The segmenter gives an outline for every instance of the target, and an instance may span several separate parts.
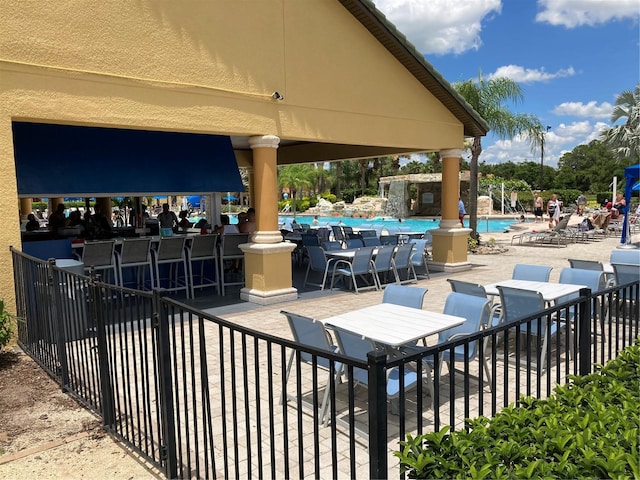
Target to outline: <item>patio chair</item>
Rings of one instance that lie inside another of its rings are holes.
[[[346,356],[367,362],[367,354],[376,349],[376,345],[368,339],[352,332],[336,327],[332,327],[340,352]],[[387,371],[386,393],[391,405],[391,412],[396,415],[399,410],[397,400],[401,392],[416,386],[418,381],[418,373],[412,369],[405,367],[401,377],[399,367],[395,367]],[[360,368],[354,367],[351,372],[345,368],[345,374],[352,374],[353,381],[368,387],[368,371]]]
[[[152,249],[152,255],[155,271],[155,279],[157,288],[162,288],[168,291],[176,291],[185,290],[188,299],[191,293],[189,288],[187,259],[185,249],[186,237],[182,236],[160,238],[157,251]],[[168,273],[165,278],[161,277],[160,265],[168,265]],[[167,280],[165,286],[162,285],[163,280]],[[182,280],[180,274],[182,269]]]
[[[448,295],[443,309],[443,313],[465,318],[465,322],[458,326],[441,332],[438,337],[438,344],[445,343],[463,336],[470,335],[488,327],[490,322],[491,308],[491,303],[489,299],[457,292],[453,292]],[[442,362],[447,363],[448,369],[452,373],[452,362],[471,362],[479,355],[479,340],[468,345],[466,356],[465,353],[465,345],[456,346],[453,350],[446,350],[441,353],[438,376],[441,374]],[[491,377],[485,355],[482,360],[487,380],[491,386]]]
[[[322,247],[325,251],[338,250],[342,249],[342,243],[337,241],[324,241],[326,242],[322,242]]]
[[[610,255],[610,264],[621,264],[636,265],[640,266],[640,249],[613,249]]]
[[[509,323],[518,319],[536,314],[545,310],[546,306],[543,296],[539,292],[502,286],[498,286],[501,301],[502,317],[503,322]],[[554,335],[559,332],[559,327],[563,328],[565,323],[556,321],[548,316],[542,316],[540,319],[540,329],[538,326],[538,319],[534,319],[522,327],[521,333],[541,337],[542,343],[540,354],[539,370],[545,370],[547,350],[549,335]],[[549,327],[546,325],[550,321]]]
[[[363,239],[368,238],[377,238],[377,234],[375,230],[371,229],[362,229],[358,231],[360,235]]]
[[[428,248],[428,243],[429,243],[427,239],[410,239],[409,242],[414,245],[414,249],[411,256],[411,261],[414,267],[414,272],[416,267],[424,269],[425,274],[419,274],[416,270],[416,275],[426,276],[428,280],[430,277],[427,261],[429,257]]]
[[[335,262],[332,273],[331,286],[331,290],[333,290],[334,282],[338,274],[343,280],[348,279],[352,281],[356,295],[360,290],[373,288],[377,290],[380,288],[377,282],[374,266],[372,260],[373,251],[374,247],[363,247],[357,249],[351,261],[340,259]],[[359,287],[357,279],[360,278],[365,279],[370,275],[373,284]]]
[[[374,236],[375,237],[365,237],[363,238],[364,246],[373,246],[373,247],[382,245],[379,238]]]
[[[388,274],[391,272],[394,276],[394,282],[398,282],[399,280],[396,275],[393,265],[394,247],[392,246],[381,246],[377,248],[377,253],[373,261],[375,273],[375,277],[379,287],[381,288],[383,284],[388,283]]]
[[[190,247],[187,250],[187,261],[189,268],[189,283],[191,291],[191,297],[195,299],[195,289],[200,289],[210,287],[216,287],[217,294],[220,295],[220,277],[218,261],[218,248],[219,234],[209,234],[207,235],[198,235],[193,237]],[[199,273],[195,273],[196,268],[199,267]],[[207,277],[206,270],[211,271]]]
[[[382,235],[379,237],[382,245],[398,245],[399,241],[399,239],[398,235]]]
[[[539,281],[544,282],[548,282],[552,267],[524,264],[515,264],[512,275],[512,279],[517,280]]]
[[[604,270],[604,266],[602,262],[594,260],[572,259],[568,259],[571,268],[586,270],[591,270],[603,272]],[[608,274],[605,271],[604,275],[606,284],[611,287],[615,283],[613,275]]]
[[[559,281],[560,284],[569,284],[582,285],[591,290],[592,294],[603,291],[607,287],[605,276],[603,271],[572,268],[563,268],[560,274]],[[602,312],[600,300],[596,298],[592,303],[591,314],[591,319],[596,319],[599,317],[600,321],[601,331],[605,340],[604,331],[604,321],[606,317],[606,305],[602,305]],[[576,314],[576,307],[574,306],[560,312],[560,318],[566,321],[574,322]],[[573,300],[579,297],[579,293],[566,295],[555,301],[559,304]]]
[[[345,241],[345,245],[347,249],[359,248],[364,246],[363,240],[360,238],[347,238]]]
[[[130,268],[135,268],[135,284],[137,289],[145,289],[146,281],[146,270],[148,267],[150,291],[154,286],[153,267],[151,253],[151,237],[136,239],[123,239],[120,252],[115,252],[118,267],[119,283],[121,286],[125,286],[124,270]]]
[[[384,290],[382,301],[382,303],[388,303],[400,305],[418,309],[422,309],[425,295],[428,291],[428,288],[406,286],[400,285],[392,285],[387,286]]]
[[[309,246],[307,249],[309,260],[303,284],[303,289],[308,284],[313,286],[317,286],[324,290],[329,270],[333,264],[333,260],[327,260],[324,250],[320,247],[316,246]],[[322,276],[322,281],[319,283],[313,283],[308,281],[308,278],[311,271],[317,272],[321,272]]]
[[[85,273],[89,271],[91,267],[97,272],[102,271],[113,275],[113,283],[118,284],[118,278],[117,267],[115,259],[115,240],[108,240],[106,241],[93,241],[85,242],[82,254],[82,261],[84,264]],[[102,279],[108,282],[108,279]]]
[[[397,247],[393,260],[393,267],[399,284],[418,282],[417,276],[411,259],[413,252],[414,244],[410,243],[405,244]],[[403,281],[399,272],[406,269],[406,277]]]
[[[292,332],[295,342],[305,347],[309,347],[316,350],[334,353],[338,352],[338,347],[331,344],[330,336],[322,323],[311,318],[285,311],[280,311],[286,317]],[[319,413],[319,421],[326,426],[327,422],[326,414],[330,390],[330,381],[332,374],[337,384],[341,382],[342,364],[338,362],[332,362],[327,358],[314,353],[298,351],[300,362],[313,366],[315,361],[316,366],[328,372],[328,377]],[[284,391],[286,387],[296,354],[296,350],[292,350],[287,366],[284,382]],[[313,404],[304,400],[300,400],[303,405],[313,408]],[[287,400],[297,398],[287,394]],[[284,393],[279,400],[281,405],[283,402]]]
[[[333,234],[333,241],[340,242],[342,245],[346,239],[344,233],[343,228],[339,225],[333,225],[331,227]]]
[[[640,279],[640,266],[632,264],[611,263],[614,270],[615,280],[617,285],[624,285],[629,283],[638,282]],[[633,302],[638,302],[638,288],[636,285],[626,289],[626,299]],[[637,314],[637,304],[636,306],[636,316]]]

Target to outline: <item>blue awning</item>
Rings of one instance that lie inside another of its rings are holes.
[[[165,132],[22,122],[13,122],[13,135],[18,191],[20,197],[50,197],[133,196],[195,194],[214,192],[244,191],[230,137],[204,134]]]

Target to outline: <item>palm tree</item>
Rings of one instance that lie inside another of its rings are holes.
[[[504,139],[511,138],[520,134],[526,135],[534,147],[540,144],[542,140],[542,124],[534,115],[513,113],[505,106],[505,102],[509,101],[515,104],[523,100],[523,92],[520,86],[513,80],[501,77],[484,80],[480,72],[477,82],[472,80],[452,84],[453,87],[487,123],[499,138]],[[478,184],[478,159],[482,151],[481,136],[475,136],[471,148],[469,204],[469,225],[472,230],[472,236],[477,239],[477,206]]]
[[[299,189],[312,187],[313,183],[314,170],[310,165],[299,164],[280,167],[278,173],[278,182],[281,187],[287,187],[291,193],[293,216],[296,217],[296,194]]]
[[[612,150],[618,161],[625,160],[630,160],[630,163],[637,163],[640,159],[640,83],[637,84],[634,92],[628,90],[623,92],[617,97],[615,107],[611,116],[611,122],[614,123],[621,119],[626,118],[626,122],[622,125],[616,126],[603,132],[601,136],[601,140],[608,148]]]

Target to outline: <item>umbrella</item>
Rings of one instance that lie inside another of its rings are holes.
[[[236,196],[228,194],[222,198],[227,201],[236,201],[239,199]]]

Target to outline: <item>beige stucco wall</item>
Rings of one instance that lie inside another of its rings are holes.
[[[11,120],[27,120],[239,135],[273,134],[289,139],[435,150],[462,146],[462,127],[461,123],[412,77],[339,3],[333,0],[177,0],[86,0],[46,2],[30,0],[3,0],[0,5],[0,217],[6,220],[0,234],[0,286],[3,298],[12,299],[13,291],[8,245],[19,245],[18,206],[11,129]],[[281,103],[272,99],[271,93],[277,90],[286,97]]]

